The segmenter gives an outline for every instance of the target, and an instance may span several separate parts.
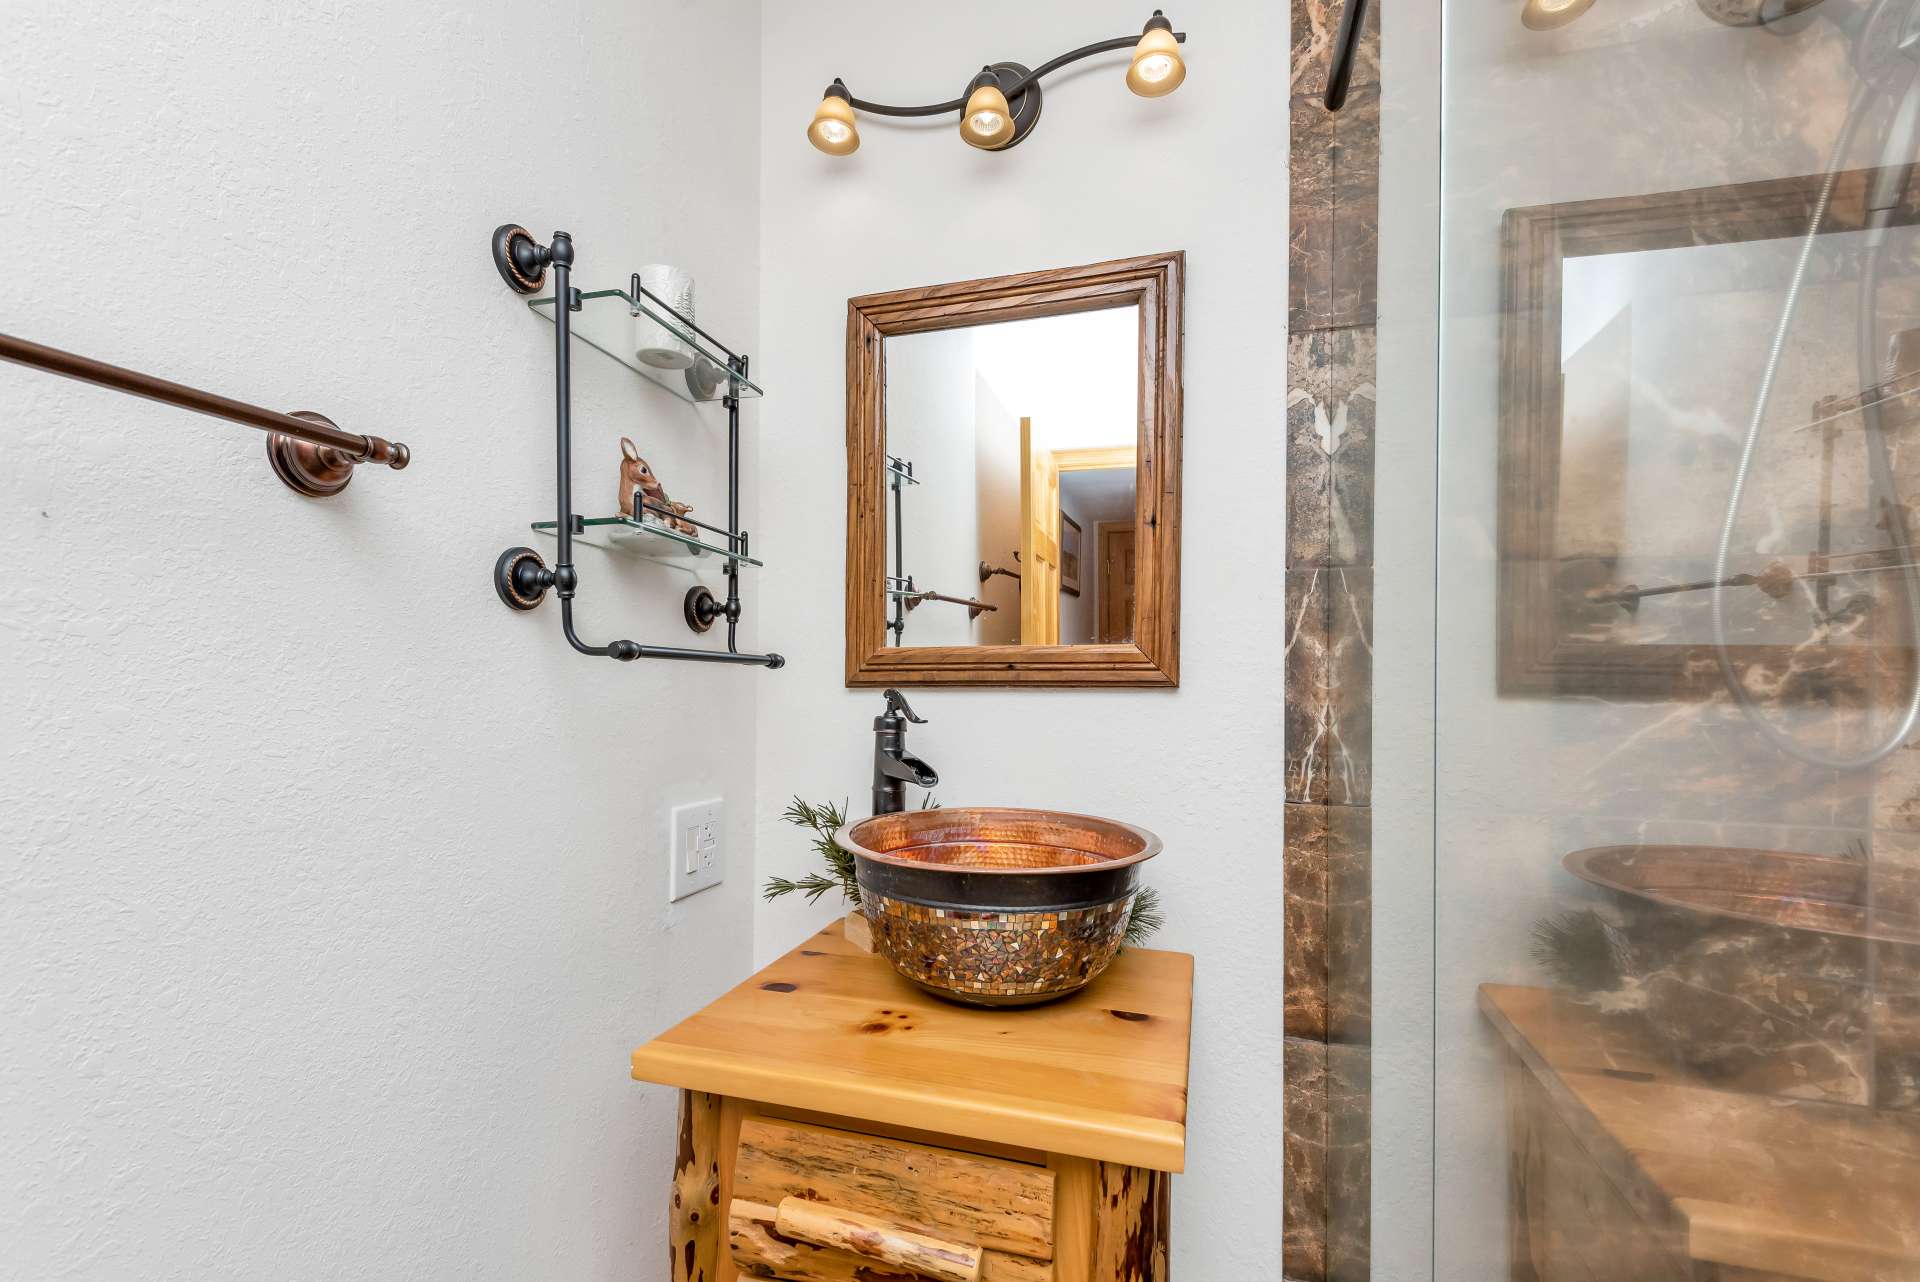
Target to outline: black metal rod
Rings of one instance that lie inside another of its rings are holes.
[[[739,542],[739,537],[724,527],[703,522],[684,513],[680,513],[638,497],[639,492],[636,490],[636,501],[639,507],[675,521],[681,521],[727,538],[731,549]]]
[[[901,459],[893,458],[891,486],[893,493],[893,546],[896,580],[909,583],[904,567],[904,511],[903,498],[905,482]],[[894,633],[896,646],[902,643],[906,624],[906,607],[902,598],[896,597],[894,602],[893,619],[889,626]]]
[[[632,273],[630,282],[631,292],[634,296],[647,298],[669,315],[675,318],[689,330],[703,338],[728,357],[730,362],[737,359],[736,354],[706,331],[698,326],[693,319],[679,312],[664,300],[645,288],[638,273]]]
[[[725,401],[729,419],[728,443],[729,447],[728,477],[729,481],[728,536],[730,549],[736,546],[739,535],[740,408],[737,387],[730,385]],[[729,560],[726,569],[728,596],[725,609],[728,621],[727,646],[729,654],[737,651],[737,627],[742,611],[738,588],[739,565],[737,561]],[[743,374],[747,363],[745,357],[734,357],[730,363],[730,372]]]
[[[1102,53],[1135,47],[1142,37],[1139,33],[1101,41],[1078,48],[1042,64],[1003,92],[1010,100],[1047,75],[1077,61]],[[875,115],[910,118],[935,116],[963,110],[968,98],[964,96],[936,103],[916,106],[899,106],[865,100],[849,95],[849,102],[855,109]],[[1173,34],[1176,42],[1184,44],[1188,33],[1177,32]]]
[[[1332,56],[1324,98],[1324,105],[1330,111],[1338,111],[1345,105],[1363,31],[1368,0],[1345,0],[1341,23]]]
[[[572,597],[577,582],[572,565],[573,516],[571,498],[570,402],[570,338],[572,297],[570,271],[573,256],[570,234],[556,231],[551,248],[555,288],[556,486],[558,551],[556,562],[556,584],[562,601]]]
[[[0,332],[0,359],[180,408],[280,434],[318,446],[334,449],[356,463],[378,462],[396,470],[406,467],[410,456],[406,446],[376,437],[352,434],[326,424],[282,413]]]

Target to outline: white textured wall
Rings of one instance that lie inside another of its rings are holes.
[[[1049,80],[1040,130],[1010,153],[986,154],[965,147],[949,120],[930,126],[861,119],[862,149],[841,163],[809,148],[803,134],[824,85],[838,74],[863,98],[911,102],[959,92],[969,68],[1007,57],[1035,64],[1061,50],[1135,27],[1144,14],[1084,0],[1040,6],[993,0],[960,8],[848,0],[826,21],[801,5],[764,7],[762,323],[768,335],[764,454],[766,547],[817,575],[768,574],[768,631],[793,664],[762,690],[758,811],[763,874],[803,868],[806,842],[776,818],[788,795],[866,801],[877,693],[843,688],[843,519],[820,519],[821,499],[843,494],[845,299],[861,293],[1175,249],[1187,249],[1183,688],[1172,692],[914,692],[914,747],[942,772],[941,802],[1061,806],[1141,822],[1168,842],[1148,877],[1166,892],[1171,923],[1158,942],[1198,956],[1188,1174],[1175,1182],[1175,1271],[1182,1278],[1272,1277],[1280,1251],[1280,804],[1282,584],[1282,405],[1248,373],[1284,365],[1286,93],[1284,5],[1195,0],[1173,14],[1191,33],[1188,82],[1170,98],[1154,103],[1127,93],[1121,54]],[[754,940],[763,960],[785,950],[830,912],[782,902],[759,911]]]
[[[975,435],[975,332],[957,328],[918,334],[888,349],[888,391],[890,415],[898,424],[888,451],[910,462],[920,483],[906,487],[901,503],[905,532],[905,571],[917,588],[956,597],[971,596],[976,583],[980,532]],[[970,644],[974,627],[964,607],[931,601],[909,611],[903,641],[912,646]],[[886,567],[891,574],[894,566],[891,490],[887,498]],[[822,510],[838,511],[842,504],[829,503]]]
[[[556,608],[511,615],[488,585],[493,558],[552,508],[552,331],[506,292],[485,253],[495,223],[573,231],[588,287],[664,258],[698,276],[702,319],[756,352],[758,13],[747,3],[129,5],[11,0],[0,45],[0,223],[14,252],[0,280],[0,329],[277,407],[317,409],[415,448],[410,471],[364,473],[340,499],[306,501],[271,477],[256,432],[7,366],[0,375],[0,774],[0,1276],[38,1279],[640,1279],[665,1277],[663,1214],[672,1149],[670,1093],[627,1080],[629,1049],[748,968],[756,689],[790,675],[584,659],[562,646]],[[721,511],[724,426],[585,351],[576,374],[580,507],[609,504],[618,435],[634,435],[678,496]],[[682,642],[681,579],[583,550],[581,620],[589,637]],[[671,910],[665,903],[665,807],[719,792],[734,805],[734,879]]]
[[[996,567],[1017,570],[1015,559],[1021,540],[1020,486],[1022,461],[1018,420],[1007,409],[985,378],[977,375],[974,382],[976,507],[978,516],[978,559]],[[1017,644],[1020,630],[1020,580],[994,575],[974,591],[976,599],[999,606],[995,612],[982,614],[974,623],[974,644]]]

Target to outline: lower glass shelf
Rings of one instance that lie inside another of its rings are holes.
[[[628,552],[669,563],[685,564],[709,559],[730,560],[745,566],[762,567],[764,562],[749,556],[730,553],[725,547],[709,543],[669,528],[623,516],[601,518],[583,518],[581,522],[585,532],[575,535],[576,540],[595,546]],[[553,536],[558,524],[553,521],[532,522],[533,531]]]

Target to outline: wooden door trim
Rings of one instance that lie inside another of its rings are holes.
[[[1111,594],[1115,585],[1108,583],[1108,541],[1124,531],[1131,538],[1136,533],[1131,527],[1121,522],[1098,522],[1095,527],[1096,570],[1098,587],[1095,615],[1095,633],[1103,638],[1109,631],[1106,618]]]
[[[862,296],[849,300],[846,350],[847,542],[845,580],[846,686],[1092,687],[1173,687],[1179,684],[1179,564],[1184,253],[1179,251],[1088,265]],[[884,585],[887,497],[881,472],[885,451],[884,344],[886,336],[1130,306],[1140,308],[1135,642],[1120,645],[887,647]]]
[[[1071,472],[1133,468],[1137,466],[1138,452],[1137,446],[1119,446],[1115,447],[1091,447],[1052,451],[1059,472]]]

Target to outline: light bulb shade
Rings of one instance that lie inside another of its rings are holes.
[[[996,83],[984,83],[972,90],[962,114],[960,130],[962,138],[972,147],[990,150],[999,149],[1009,144],[1015,136],[1013,117],[1006,97]]]
[[[808,129],[808,140],[819,150],[829,155],[844,156],[858,150],[859,140],[853,108],[845,98],[831,93],[824,97]]]
[[[1170,93],[1181,85],[1186,73],[1178,42],[1171,31],[1157,26],[1145,31],[1136,46],[1127,76],[1128,87],[1138,96],[1159,97]]]
[[[1571,23],[1591,8],[1595,0],[1527,0],[1520,19],[1524,26],[1533,30],[1551,30]]]

